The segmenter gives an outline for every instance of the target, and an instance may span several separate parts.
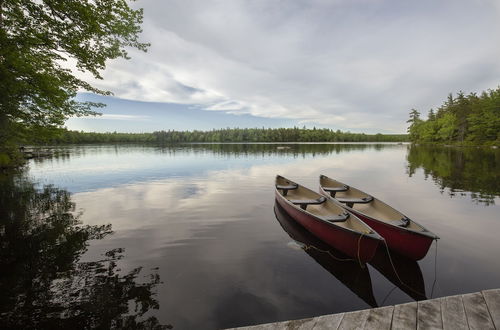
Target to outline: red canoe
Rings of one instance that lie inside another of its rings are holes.
[[[341,207],[334,202],[315,192],[285,178],[281,176],[276,176],[275,193],[277,202],[282,206],[287,213],[310,232],[331,246],[351,257],[359,260],[363,262],[369,262],[375,254],[378,244],[384,240],[379,234],[354,215],[347,212]]]
[[[414,260],[420,260],[426,255],[433,241],[440,238],[400,212],[379,200],[369,195],[362,191],[325,176],[321,174],[320,179],[320,192],[331,200],[336,202],[350,212],[356,215],[384,238],[389,248],[397,252]]]

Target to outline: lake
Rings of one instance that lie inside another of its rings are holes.
[[[109,327],[152,328],[162,325],[176,329],[215,329],[302,318],[407,302],[500,287],[500,259],[496,255],[500,250],[500,149],[409,146],[405,144],[347,144],[207,144],[168,146],[126,145],[70,146],[57,148],[58,154],[54,158],[32,160],[23,172],[0,175],[0,322],[6,326],[56,328]],[[382,249],[373,261],[365,265],[344,258],[305,231],[274,204],[274,179],[278,173],[317,191],[319,174],[324,174],[370,193],[401,211],[439,236],[424,259],[415,262],[391,253],[396,273]]]

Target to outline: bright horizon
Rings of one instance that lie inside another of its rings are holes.
[[[415,108],[425,116],[429,109],[439,107],[450,92],[477,92],[498,87],[500,74],[500,44],[493,42],[491,37],[500,34],[500,2],[493,0],[458,0],[406,2],[382,0],[292,1],[283,2],[267,1],[167,1],[140,0],[131,5],[145,8],[142,41],[152,43],[147,53],[130,49],[131,60],[111,60],[103,74],[104,80],[94,80],[82,75],[96,87],[112,91],[115,97],[106,97],[83,93],[77,97],[83,100],[95,100],[109,104],[102,111],[104,116],[95,118],[72,118],[65,124],[69,129],[89,131],[151,132],[157,130],[210,130],[214,128],[293,127],[315,127],[360,133],[405,134],[409,110]]]

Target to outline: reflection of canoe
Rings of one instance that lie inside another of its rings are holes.
[[[384,238],[388,246],[399,253],[415,260],[420,260],[426,255],[434,239],[438,238],[437,236],[390,206],[364,192],[322,175],[320,177],[320,191],[323,195],[328,196],[349,211],[355,214]]]
[[[311,234],[290,217],[282,207],[277,203],[275,203],[274,211],[277,219],[283,228],[293,240],[300,242],[306,246],[305,252],[342,283],[371,307],[377,307],[377,303],[373,294],[372,284],[368,267],[361,267],[358,261],[351,259],[347,256],[329,246]]]
[[[425,284],[423,275],[419,265],[415,260],[411,259],[395,253],[391,253],[390,260],[385,247],[382,244],[378,249],[374,257],[370,262],[371,265],[392,283],[415,300],[423,300],[427,299],[425,293]],[[394,267],[390,264],[392,259]]]
[[[370,275],[367,267],[361,268],[358,262],[351,260],[347,260],[349,257],[334,249],[311,234],[304,228],[290,217],[277,202],[273,208],[277,219],[283,228],[293,240],[303,243],[307,247],[306,252],[314,259],[359,297],[372,307],[376,307],[377,304],[373,295],[372,285]],[[425,293],[425,284],[423,275],[418,262],[406,257],[393,253],[391,257],[394,267],[392,266],[386,250],[384,246],[380,244],[375,255],[369,263],[374,268],[392,283],[415,300],[423,300],[427,299]]]
[[[313,234],[325,242],[351,257],[356,258],[365,262],[370,260],[376,252],[376,248],[383,239],[372,229],[357,217],[347,212],[336,203],[313,191],[297,184],[281,176],[277,176],[275,193],[277,201],[285,210],[288,214]]]

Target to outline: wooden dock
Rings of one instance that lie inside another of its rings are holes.
[[[494,289],[475,293],[452,296],[377,308],[322,316],[306,319],[273,323],[237,328],[239,330],[301,330],[312,329],[316,330],[331,329],[436,329],[452,330],[471,329],[477,330],[500,329],[500,289]]]

